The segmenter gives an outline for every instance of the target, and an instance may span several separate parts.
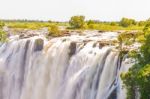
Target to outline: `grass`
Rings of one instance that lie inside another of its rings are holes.
[[[50,27],[52,25],[64,26],[68,26],[69,24],[61,22],[57,23],[59,22],[50,22],[52,23],[46,22],[20,22],[14,21],[12,22],[5,22],[5,25],[9,27],[10,28],[14,28],[18,29],[16,28],[25,29],[34,29],[32,30],[40,29],[46,27]]]
[[[143,30],[144,26],[133,25],[128,27],[123,27],[119,25],[115,25],[113,26],[109,24],[105,24],[103,23],[101,24],[92,24],[91,26],[89,25],[88,29],[92,29],[106,31],[110,31],[123,30]],[[92,25],[93,25],[93,26],[92,27]]]
[[[69,23],[65,22],[37,22],[39,21],[35,22],[28,22],[24,21],[26,22],[14,21],[6,21],[5,24],[7,26],[10,28],[19,29],[30,29],[34,30],[39,29],[46,27],[51,27],[49,26],[54,25],[61,26],[70,27]],[[108,23],[93,23],[95,24],[85,25],[86,26],[82,29],[80,30],[86,30],[84,29],[89,30],[94,30],[109,31],[113,31],[124,30],[128,31],[133,30],[143,30],[144,26],[134,25],[126,27],[123,27],[117,24],[118,25],[112,25]],[[75,30],[77,30],[76,28]]]

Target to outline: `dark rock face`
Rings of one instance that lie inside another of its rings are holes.
[[[117,87],[111,94],[108,99],[117,99]]]
[[[102,33],[106,31],[100,30],[97,32]]]
[[[34,51],[41,51],[42,50],[44,45],[44,41],[43,40],[39,38],[40,39],[36,39],[35,42],[34,47]]]
[[[76,42],[71,42],[70,45],[69,50],[70,48],[69,56],[73,56],[71,55],[75,54],[76,50]]]
[[[94,43],[93,46],[93,48],[96,47],[97,43]]]
[[[20,39],[29,38],[34,36],[38,36],[38,34],[20,34],[19,37]]]

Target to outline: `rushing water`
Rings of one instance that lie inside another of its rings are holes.
[[[110,33],[98,35],[93,36],[92,32],[91,35],[81,36],[75,35],[68,37],[56,38],[49,41],[42,37],[35,37],[24,39],[14,39],[5,44],[0,46],[0,99],[125,99],[125,95],[124,95],[121,87],[121,83],[119,75],[121,71],[121,67],[120,63],[119,52],[114,50],[115,46],[107,46],[103,47],[98,40],[105,40],[103,39],[109,40],[116,39],[116,33]]]

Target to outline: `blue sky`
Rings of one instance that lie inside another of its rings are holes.
[[[94,19],[104,21],[113,21],[111,20],[117,21],[121,19],[123,17],[133,18],[137,20],[144,20],[149,18],[150,16],[150,0],[0,0],[0,19],[30,19],[47,20],[66,21],[68,21],[71,16],[76,15],[85,15],[86,17],[86,19]]]

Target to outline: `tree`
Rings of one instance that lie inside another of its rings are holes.
[[[145,26],[146,25],[146,21],[139,21],[138,24],[140,26]]]
[[[136,25],[136,21],[134,19],[122,18],[120,22],[120,25],[124,27],[127,27],[132,25]]]
[[[96,22],[93,20],[89,20],[87,23],[87,25],[94,24]]]
[[[69,24],[70,24],[72,28],[83,28],[85,23],[85,17],[83,16],[72,16],[69,22]]]
[[[128,99],[136,99],[135,94],[137,90],[140,92],[141,99],[150,99],[150,21],[145,27],[143,30],[145,39],[143,45],[142,45],[139,53],[137,53],[135,58],[137,61],[137,62],[132,68],[131,67],[127,73],[122,75],[122,77],[128,91]]]
[[[61,31],[60,31],[58,26],[56,25],[51,25],[48,29],[49,33],[48,36],[61,36]]]
[[[117,24],[117,22],[111,22],[110,25],[112,26],[116,26]]]

